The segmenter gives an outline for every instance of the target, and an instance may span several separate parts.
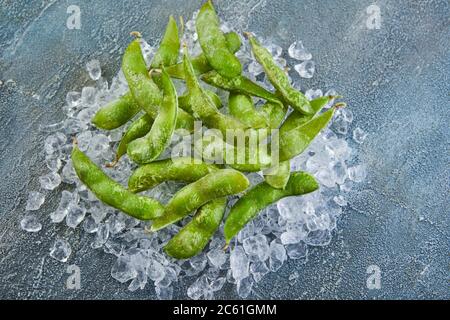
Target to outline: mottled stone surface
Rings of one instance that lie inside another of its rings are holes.
[[[312,79],[304,81],[304,88],[334,88],[343,94],[355,116],[352,128],[361,127],[370,134],[360,149],[359,158],[369,166],[368,180],[351,193],[348,206],[329,247],[312,249],[306,265],[291,260],[275,274],[268,275],[255,289],[254,298],[296,299],[315,298],[397,299],[402,298],[450,299],[448,282],[450,233],[449,176],[450,8],[447,0],[411,1],[380,0],[375,2],[381,9],[382,21],[380,30],[368,30],[366,8],[374,2],[362,0],[329,1],[305,0],[257,1],[215,0],[222,17],[244,29],[273,40],[286,49],[295,40],[301,39],[312,52],[316,63],[316,74]],[[66,29],[68,1],[14,1],[0,0],[0,81],[0,151],[0,298],[74,299],[117,298],[153,299],[155,295],[153,287],[133,293],[109,276],[114,257],[90,248],[90,237],[79,230],[73,231],[63,226],[52,225],[48,217],[59,199],[58,192],[52,192],[38,214],[44,230],[33,234],[20,231],[19,222],[23,215],[28,191],[38,187],[37,177],[46,172],[42,157],[43,135],[38,125],[56,122],[63,117],[61,110],[67,91],[80,89],[90,81],[84,67],[92,57],[100,60],[104,75],[109,81],[118,70],[122,52],[130,38],[129,31],[139,30],[153,43],[159,39],[169,14],[190,16],[201,1],[105,1],[69,1],[81,8],[81,30]],[[57,235],[68,238],[74,251],[66,265],[49,258],[49,250]],[[78,264],[81,268],[81,290],[65,290],[67,264]],[[382,268],[381,290],[366,289],[367,267],[374,264]],[[230,285],[219,293],[219,298],[237,298],[235,290]],[[184,298],[188,283],[179,283],[175,291],[175,298]],[[294,284],[287,278],[296,270],[300,276]]]

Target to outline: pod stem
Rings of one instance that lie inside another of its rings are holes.
[[[130,32],[130,35],[135,37],[138,38],[142,38],[142,34],[138,31],[134,31]]]
[[[105,164],[105,167],[110,168],[112,168],[116,166],[119,160],[120,159],[116,156],[114,160],[111,162]]]

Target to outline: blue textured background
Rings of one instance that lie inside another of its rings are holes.
[[[311,250],[307,265],[290,260],[278,273],[268,275],[255,289],[254,298],[318,298],[395,299],[402,298],[449,299],[450,233],[449,187],[450,9],[447,0],[379,0],[319,1],[315,0],[249,1],[215,0],[217,9],[226,20],[273,40],[286,49],[293,40],[301,39],[312,52],[317,65],[315,78],[303,82],[306,88],[335,88],[344,95],[356,118],[351,128],[361,127],[370,134],[358,153],[360,160],[368,165],[369,177],[352,195],[330,246]],[[23,233],[19,227],[28,191],[38,187],[37,177],[45,172],[42,157],[43,136],[37,127],[63,119],[61,111],[67,90],[80,89],[90,82],[84,68],[86,62],[95,57],[101,61],[104,76],[110,80],[117,70],[131,30],[139,30],[153,43],[161,36],[168,14],[190,16],[200,5],[200,1],[94,1],[0,0],[0,115],[1,119],[0,134],[0,298],[155,298],[154,290],[149,285],[145,290],[132,293],[109,276],[114,257],[89,247],[90,238],[79,231],[49,224],[48,214],[55,209],[59,196],[53,192],[38,214],[45,227],[37,234]],[[57,234],[69,238],[74,251],[68,262],[81,266],[82,290],[65,290],[66,266],[48,257],[49,248]],[[366,267],[377,264],[382,270],[382,289],[368,291]],[[71,4],[80,5],[82,30],[70,30],[66,28],[67,7]],[[382,22],[380,30],[368,30],[366,8],[373,2],[381,8]],[[218,294],[220,298],[237,298],[230,285]],[[177,298],[185,297],[186,283],[181,283],[174,293]],[[294,284],[287,278],[296,270],[300,278]]]

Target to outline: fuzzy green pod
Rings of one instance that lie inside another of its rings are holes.
[[[222,169],[213,172],[179,190],[173,197],[166,206],[164,213],[160,218],[155,219],[151,227],[151,231],[156,231],[166,227],[171,224],[180,220],[203,205],[212,200],[223,197],[239,193],[248,188],[249,182],[247,178],[241,172],[231,169]]]
[[[213,70],[203,52],[197,56],[192,58],[192,63],[195,73],[197,76],[208,72]],[[239,35],[234,32],[230,32],[225,35],[227,46],[231,53],[234,53],[238,51],[241,45],[241,41]],[[181,62],[170,66],[166,69],[169,74],[172,78],[185,79],[184,67],[183,62]]]
[[[255,129],[266,128],[269,126],[267,122],[265,117],[256,110],[252,97],[247,95],[235,93],[230,93],[228,107],[231,115],[235,117],[248,126]]]
[[[189,223],[184,226],[164,247],[164,251],[170,256],[177,259],[188,259],[200,253],[206,246],[218,228],[223,218],[225,211],[227,201],[226,197],[217,199],[211,201],[199,208],[196,214]]]
[[[106,204],[118,209],[135,218],[142,220],[147,220],[154,219],[162,215],[164,209],[162,205],[154,199],[134,194],[126,189],[121,185],[110,178],[98,167],[75,145],[74,145],[71,157],[74,168],[79,178],[83,184],[97,196],[97,198]]]
[[[176,21],[171,14],[163,38],[159,47],[152,60],[151,64],[151,68],[158,68],[162,66],[170,66],[176,63],[178,58],[180,47],[180,43],[178,29]]]
[[[140,107],[134,99],[131,93],[127,92],[127,93],[117,99],[110,102],[98,110],[92,119],[92,123],[98,128],[106,130],[112,130],[117,128],[121,126],[127,122],[137,114],[141,109]]]
[[[251,45],[254,56],[264,69],[267,76],[272,84],[288,103],[297,111],[304,114],[309,114],[314,113],[307,98],[301,92],[296,90],[291,86],[288,78],[285,72],[277,65],[269,51],[259,43],[253,35],[246,33],[247,36]]]
[[[138,167],[131,175],[128,182],[128,189],[132,192],[139,192],[150,189],[166,181],[172,181],[193,182],[218,169],[215,165],[199,162],[199,160],[187,157],[183,157],[181,158],[160,160]]]
[[[256,217],[261,210],[270,205],[285,197],[302,195],[313,192],[319,188],[319,186],[314,177],[304,172],[293,172],[290,176],[288,183],[284,189],[280,189],[274,188],[265,182],[258,184],[238,200],[231,209],[224,226],[224,233],[226,242],[228,245],[232,238],[238,234],[247,223]]]
[[[211,1],[209,0],[201,7],[196,20],[196,29],[198,34],[198,38],[203,51],[208,62],[219,74],[226,78],[232,78],[240,75],[242,71],[242,67],[238,58],[228,49],[226,39],[220,28],[219,21]]]
[[[154,160],[163,152],[170,142],[176,125],[178,108],[178,102],[176,90],[169,76],[163,68],[161,72],[160,83],[164,93],[163,101],[159,113],[154,122],[148,134],[129,143],[127,149],[127,153],[130,158],[137,163],[142,164],[148,163]]]
[[[277,166],[264,171],[264,178],[267,183],[271,186],[277,189],[284,189],[288,182],[290,175],[290,160],[280,162]]]

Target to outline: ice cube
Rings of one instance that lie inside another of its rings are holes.
[[[347,202],[345,198],[341,195],[338,195],[333,197],[333,201],[340,206],[343,207],[347,205]]]
[[[274,272],[278,270],[283,264],[286,259],[287,259],[286,252],[286,251],[283,245],[276,242],[276,240],[273,240],[270,245],[269,262],[269,266],[270,270]]]
[[[274,59],[275,59],[281,56],[282,52],[282,48],[280,46],[270,43],[272,44],[265,45],[266,49],[269,50],[270,53]]]
[[[288,50],[289,56],[297,60],[303,61],[312,59],[312,54],[308,51],[305,48],[302,42],[303,41],[295,41],[295,42],[291,44]]]
[[[39,192],[33,191],[29,192],[29,193],[26,205],[26,209],[24,210],[31,211],[37,210],[41,207],[45,200],[45,195]]]
[[[243,247],[245,251],[248,255],[251,261],[264,261],[268,258],[269,252],[269,246],[267,242],[267,238],[261,234],[260,234],[246,238],[243,242]]]
[[[39,181],[41,186],[41,188],[48,190],[53,190],[60,185],[62,180],[59,174],[55,172],[51,172],[43,176],[39,177]]]
[[[42,228],[42,224],[40,223],[35,215],[25,215],[20,222],[20,224],[21,228],[25,231],[34,233],[35,232],[39,232]]]
[[[52,172],[58,172],[62,165],[61,159],[57,158],[54,158],[50,156],[51,157],[46,157],[46,158],[45,162],[48,169]]]
[[[314,230],[316,231],[311,231],[308,236],[305,240],[306,244],[313,246],[324,246],[328,245],[331,241],[331,234],[330,230]]]
[[[332,170],[334,174],[335,182],[339,184],[343,184],[345,181],[347,177],[347,167],[343,161],[338,161],[332,166],[331,170]]]
[[[113,266],[111,270],[111,276],[118,281],[122,283],[124,283],[130,280],[135,278],[137,276],[137,272],[132,266],[132,264],[129,257],[127,256],[120,256],[116,261]]]
[[[173,296],[173,287],[162,287],[156,286],[155,289],[157,296],[159,300],[172,300]]]
[[[71,91],[66,94],[66,103],[71,107],[73,107],[79,105],[81,101],[81,95],[79,92]]]
[[[248,71],[251,75],[256,76],[262,73],[263,71],[263,69],[261,65],[256,61],[252,61],[248,66]]]
[[[212,281],[210,285],[211,289],[213,292],[218,291],[223,287],[226,282],[226,277],[220,277]]]
[[[357,127],[353,132],[353,139],[356,143],[360,144],[363,143],[367,136],[367,132],[366,134],[361,128]]]
[[[77,141],[78,147],[81,151],[86,152],[88,149],[92,139],[92,132],[90,131],[83,131],[77,135]]]
[[[55,259],[61,262],[66,262],[70,256],[72,252],[71,246],[70,245],[66,240],[62,239],[57,239],[50,250],[50,256]]]
[[[252,262],[250,266],[250,272],[253,276],[255,282],[258,282],[270,271],[268,267],[267,266],[266,262],[258,261],[254,262]]]
[[[355,182],[361,182],[365,179],[367,174],[366,169],[367,168],[363,165],[355,165],[357,166],[349,167],[348,169],[348,173],[349,179]]]
[[[187,292],[188,297],[194,300],[198,300],[199,299],[203,296],[210,290],[210,286],[207,278],[204,274],[203,276],[199,277],[192,285],[188,287]]]
[[[294,259],[298,259],[307,257],[308,251],[307,245],[302,241],[295,244],[288,244],[286,247],[286,251],[289,258]]]
[[[165,269],[163,265],[159,262],[155,260],[150,260],[149,264],[147,268],[147,274],[150,279],[156,282],[159,281],[164,278],[165,274]]]
[[[207,252],[207,257],[211,265],[217,268],[220,268],[227,260],[227,254],[221,249],[214,249]]]
[[[101,68],[99,60],[95,59],[88,61],[86,65],[86,70],[87,70],[91,79],[96,81],[96,80],[100,79],[101,75]]]
[[[92,233],[97,232],[98,228],[98,226],[95,221],[90,215],[89,217],[85,218],[83,224],[83,229],[88,233]]]
[[[86,209],[72,202],[69,206],[68,211],[66,218],[66,224],[71,228],[75,228],[82,222],[84,218],[86,213]]]
[[[93,243],[91,243],[91,247],[95,249],[98,248],[102,247],[105,244],[109,237],[109,225],[105,223],[101,223],[103,224],[99,224],[97,230],[95,238]]]
[[[250,276],[247,277],[238,281],[237,284],[237,292],[239,296],[239,297],[244,298],[244,299],[248,297],[252,291],[253,283],[253,278]]]
[[[234,279],[239,280],[240,280],[248,276],[249,272],[249,261],[247,256],[245,252],[241,246],[236,246],[230,255],[230,268],[231,268]]]
[[[77,177],[76,173],[72,165],[72,161],[70,159],[64,166],[61,173],[61,177],[63,182],[70,184],[74,184],[78,178]]]
[[[315,72],[315,65],[314,61],[310,60],[308,60],[294,66],[294,68],[296,71],[300,76],[300,77],[308,79],[312,78]]]

